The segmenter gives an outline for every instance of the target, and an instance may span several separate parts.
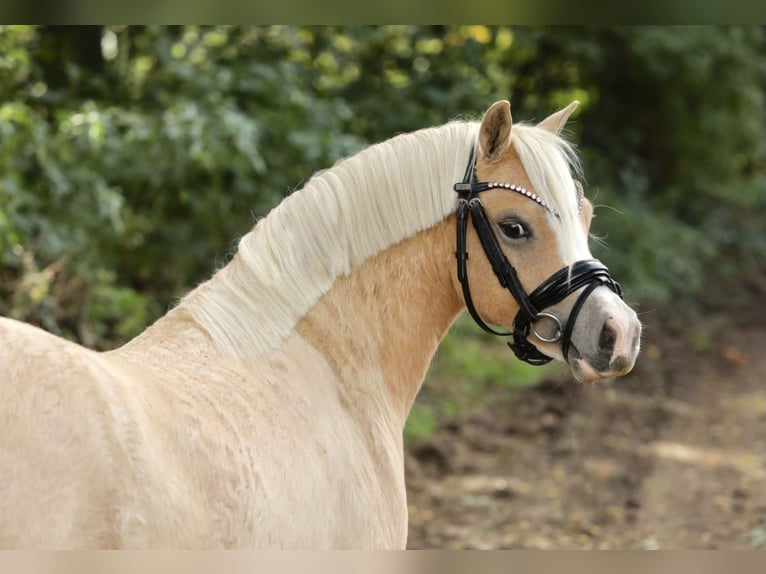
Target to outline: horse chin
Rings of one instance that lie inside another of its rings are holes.
[[[569,351],[567,363],[574,378],[579,383],[584,383],[602,381],[606,381],[613,378],[613,375],[600,373],[594,369],[587,359],[583,357],[577,348],[572,344]]]

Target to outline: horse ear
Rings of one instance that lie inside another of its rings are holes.
[[[499,153],[505,150],[509,144],[512,122],[510,110],[510,102],[506,100],[502,100],[495,103],[486,111],[482,120],[479,132],[479,148],[484,158],[490,159],[497,157]]]
[[[537,127],[542,128],[556,135],[560,134],[569,117],[579,105],[579,101],[575,100],[566,107],[552,114],[540,122]]]

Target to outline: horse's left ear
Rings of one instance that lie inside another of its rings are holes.
[[[540,122],[537,126],[551,132],[556,135],[560,134],[569,117],[579,105],[579,101],[575,100],[566,107],[552,114]]]
[[[484,114],[479,130],[479,148],[484,158],[490,160],[496,158],[507,148],[509,144],[512,121],[510,109],[510,102],[506,100],[501,100],[493,104]]]

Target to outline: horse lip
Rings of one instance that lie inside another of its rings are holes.
[[[570,343],[568,355],[565,359],[575,380],[580,383],[584,382],[586,378],[580,366],[579,361],[582,357],[581,353],[574,345]]]
[[[570,341],[568,356],[564,358],[569,362],[575,361],[583,358],[582,355],[575,345]]]
[[[567,362],[576,381],[580,383],[589,382],[609,380],[615,377],[610,374],[605,374],[597,369],[586,359],[582,355],[576,347],[570,346],[569,358]],[[574,348],[574,354],[570,351]]]

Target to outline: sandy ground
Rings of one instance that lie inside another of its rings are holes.
[[[703,549],[766,548],[766,328],[761,317],[719,316],[685,328],[682,335],[667,335],[648,324],[642,354],[635,370],[625,378],[607,384],[581,385],[566,380],[552,381],[533,388],[499,393],[489,409],[463,414],[438,429],[434,436],[406,443],[406,468],[410,517],[409,548]]]

